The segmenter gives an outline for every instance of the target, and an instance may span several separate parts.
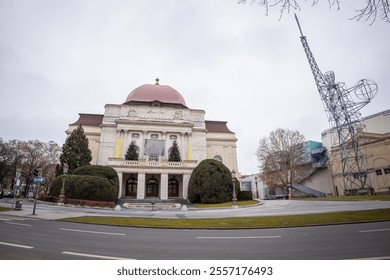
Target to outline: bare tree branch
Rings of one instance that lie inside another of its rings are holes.
[[[354,19],[358,21],[362,19],[369,21],[371,20],[371,25],[375,22],[378,17],[386,22],[390,22],[390,9],[389,0],[366,0],[366,6],[355,10],[356,15],[349,19]],[[280,9],[280,16],[279,20],[283,16],[285,12],[290,13],[291,10],[301,10],[299,3],[302,3],[303,0],[299,1],[300,0],[250,0],[251,4],[257,4],[265,8],[266,14],[268,16],[269,9],[278,6]],[[340,0],[327,0],[329,5],[329,9],[335,7],[340,11]],[[238,4],[245,4],[248,2],[245,0],[238,0]],[[318,4],[320,0],[312,0],[312,6]]]

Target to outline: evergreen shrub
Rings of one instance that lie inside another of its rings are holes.
[[[64,176],[66,176],[65,193],[65,198],[70,199],[90,200],[99,201],[110,201],[115,202],[117,201],[119,186],[119,181],[117,173],[113,168],[105,166],[93,165],[85,165],[77,168],[73,171],[73,174],[57,176],[54,180],[51,187],[50,194],[52,196],[59,196]]]
[[[252,191],[242,191],[242,190],[237,193],[238,195],[238,200],[243,201],[253,200],[253,196]]]
[[[67,198],[87,200],[106,201],[112,201],[116,202],[118,192],[118,188],[113,185],[108,179],[96,176],[84,175],[62,175],[55,178],[52,184],[50,192],[50,196],[59,196],[64,176],[66,176],[65,181],[65,197]]]
[[[95,176],[107,179],[111,184],[118,188],[119,188],[119,181],[117,173],[112,167],[97,165],[85,165],[77,168],[73,171],[73,175],[86,175]]]
[[[233,189],[231,172],[229,170],[223,163],[213,159],[206,159],[199,163],[199,164],[193,171],[189,181],[188,192],[188,198],[191,203],[204,203],[206,204],[227,202],[232,200],[232,195]]]

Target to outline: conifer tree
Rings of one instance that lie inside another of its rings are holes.
[[[173,141],[172,146],[169,150],[169,152],[168,161],[173,162],[179,162],[181,161],[181,157],[178,145],[176,141]]]
[[[74,169],[80,166],[89,165],[92,159],[91,152],[88,146],[88,140],[84,133],[84,130],[80,124],[76,129],[72,131],[71,135],[67,138],[62,148],[62,153],[60,157],[60,162],[63,167],[63,163],[67,163],[69,167],[68,173],[72,173]]]
[[[138,160],[139,158],[138,148],[134,140],[133,140],[129,146],[125,155],[125,160]]]

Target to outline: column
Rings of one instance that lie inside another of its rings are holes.
[[[161,174],[160,191],[160,199],[163,200],[167,200],[168,198],[168,173],[163,173]]]
[[[165,144],[163,159],[166,159],[167,160],[169,156],[169,148],[171,147],[167,145],[169,145],[169,141],[167,141],[167,131],[162,131],[162,141],[163,139]]]
[[[119,187],[118,192],[118,199],[122,197],[123,195],[124,197],[124,193],[122,188],[123,186],[123,174],[122,172],[118,172],[117,171],[119,184],[118,189]]]
[[[187,159],[186,158],[186,148],[185,137],[185,133],[182,132],[181,135],[181,139],[179,143],[179,141],[177,142],[179,146],[181,158],[183,160]]]
[[[140,152],[139,158],[140,158],[144,159],[145,157],[145,141],[147,138],[148,131],[147,130],[143,130],[143,138],[141,143]]]
[[[187,160],[191,160],[191,148],[192,150],[191,143],[191,135],[192,135],[191,133],[187,133]]]
[[[137,184],[137,199],[145,199],[145,173],[138,173]]]
[[[192,174],[183,174],[183,199],[187,199],[188,197],[188,186],[191,175]]]
[[[126,153],[130,143],[128,143],[128,138],[129,132],[130,131],[126,130],[123,132],[123,136],[122,153],[124,159],[126,154]]]

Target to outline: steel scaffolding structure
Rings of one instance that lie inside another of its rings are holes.
[[[372,188],[368,179],[367,156],[362,145],[361,133],[365,128],[361,121],[361,115],[359,111],[373,99],[377,93],[378,89],[377,84],[373,81],[369,79],[360,79],[354,87],[347,88],[343,82],[335,83],[335,75],[333,71],[329,71],[324,74],[321,72],[311,51],[305,36],[304,36],[297,17],[295,14],[296,21],[301,35],[300,39],[307,57],[319,93],[325,108],[330,126],[336,137],[332,137],[332,146],[337,146],[340,152],[342,173],[344,188],[345,192],[352,194],[354,190],[362,188]],[[352,91],[360,101],[355,102],[352,97]]]

